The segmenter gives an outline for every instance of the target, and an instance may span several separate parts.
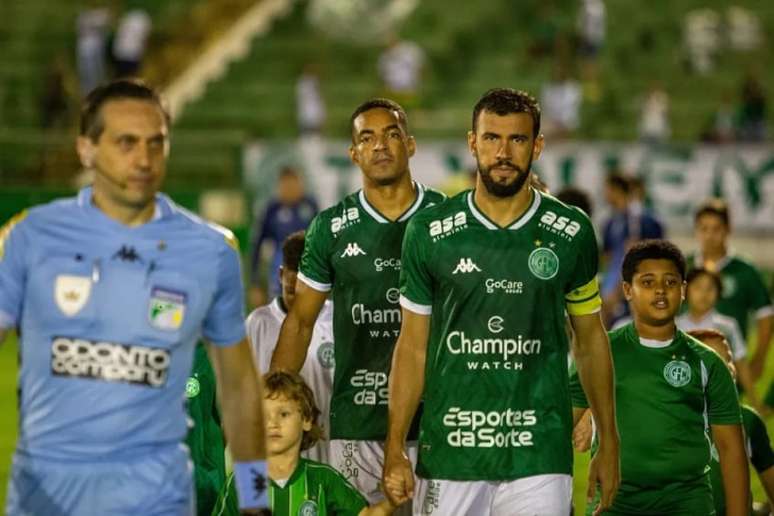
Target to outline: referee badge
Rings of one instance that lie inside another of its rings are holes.
[[[180,328],[184,318],[186,302],[186,295],[183,293],[158,287],[153,287],[151,294],[148,317],[150,325],[160,330],[174,331]]]
[[[77,314],[86,304],[89,298],[92,284],[91,277],[68,275],[58,275],[55,280],[54,295],[56,303],[59,308],[66,316],[71,317]]]

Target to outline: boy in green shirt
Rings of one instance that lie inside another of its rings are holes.
[[[749,477],[742,433],[740,409],[733,379],[722,359],[710,349],[676,328],[675,322],[685,291],[685,260],[677,247],[663,240],[650,240],[635,244],[627,253],[622,266],[623,292],[630,305],[634,322],[610,333],[611,350],[616,376],[615,396],[621,455],[621,485],[612,507],[603,514],[665,515],[715,515],[708,474],[712,439],[720,456],[728,515],[744,516],[748,508]],[[575,419],[579,419],[588,405],[576,374],[572,374],[571,383]]]
[[[386,500],[369,507],[365,498],[336,470],[327,465],[300,457],[300,452],[314,445],[322,433],[317,421],[319,414],[312,391],[298,374],[278,371],[264,375],[264,406],[266,426],[268,471],[270,479],[269,497],[271,513],[275,516],[388,516],[396,509]],[[216,504],[213,516],[238,515],[236,492],[231,474]]]

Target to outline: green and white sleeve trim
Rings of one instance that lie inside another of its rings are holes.
[[[432,305],[424,305],[416,303],[401,295],[399,299],[402,307],[412,312],[416,313],[420,315],[431,315],[432,311]]]
[[[297,279],[301,280],[301,281],[315,290],[322,292],[329,292],[333,286],[329,283],[322,283],[314,280],[305,275],[299,271],[297,275]]]
[[[759,309],[755,312],[755,319],[758,320],[774,315],[774,305],[769,305],[763,307]]]

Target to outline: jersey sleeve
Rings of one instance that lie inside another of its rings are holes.
[[[589,403],[586,396],[580,381],[575,362],[573,361],[570,366],[569,375],[569,380],[571,401],[574,408],[589,408]]]
[[[400,303],[402,307],[421,315],[430,315],[432,311],[432,300],[433,282],[427,259],[427,251],[431,245],[426,228],[416,218],[408,223],[402,246],[400,280]]]
[[[723,425],[741,424],[741,412],[735,383],[728,368],[719,356],[713,352],[705,355],[702,359],[702,377],[706,379],[705,394],[706,398],[709,423]]]
[[[332,287],[334,274],[330,259],[330,252],[333,242],[333,236],[326,218],[319,214],[312,221],[306,233],[304,249],[299,267],[298,278],[314,289],[321,292],[329,292]]]
[[[245,338],[244,315],[244,293],[239,256],[236,245],[225,243],[233,241],[233,236],[226,236],[226,241],[220,247],[217,259],[217,282],[215,294],[203,323],[203,336],[211,343],[221,346],[228,346],[239,342]]]
[[[357,516],[363,508],[367,507],[368,503],[364,496],[354,487],[337,471],[327,466],[317,466],[325,468],[326,473],[325,488],[326,502],[328,513],[340,516]]]
[[[774,451],[771,446],[770,441],[765,424],[758,413],[747,407],[743,407],[743,415],[745,422],[745,431],[749,440],[750,454],[751,452],[750,461],[758,472],[762,472],[774,466]]]
[[[26,259],[30,239],[28,238],[29,222],[25,220],[28,212],[24,211],[10,219],[0,230],[0,328],[11,328],[18,325],[21,314],[27,274]]]
[[[597,276],[598,270],[598,252],[597,243],[593,227],[588,218],[577,209],[577,213],[583,217],[583,221],[578,237],[578,256],[576,260],[575,267],[565,287],[565,300],[567,312],[572,316],[588,315],[599,311],[602,304]]]

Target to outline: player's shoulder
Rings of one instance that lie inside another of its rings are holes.
[[[763,418],[757,410],[750,406],[744,403],[740,403],[740,407],[745,429],[749,429],[752,425],[757,423],[765,426],[765,421],[764,423]]]
[[[265,321],[270,320],[273,316],[271,304],[267,304],[256,308],[250,312],[246,318],[245,322],[248,327],[254,327],[260,324]]]
[[[730,255],[728,263],[726,267],[730,267],[742,272],[748,274],[756,276],[759,274],[759,270],[754,264],[752,260],[746,256],[738,254],[735,254],[731,256]]]
[[[227,228],[213,222],[209,221],[179,205],[163,194],[159,194],[159,200],[167,205],[169,209],[169,215],[176,223],[180,225],[180,229],[185,231],[187,237],[193,236],[201,238],[203,241],[208,242],[217,247],[227,246],[237,252],[239,251],[239,243],[233,232]]]
[[[326,464],[309,459],[301,458],[308,475],[320,478],[335,479],[333,480],[347,482],[344,476],[334,468]]]
[[[732,331],[738,331],[738,325],[737,321],[733,318],[727,315],[722,314],[716,311],[712,315],[712,319],[714,324],[718,327],[725,333]]]
[[[425,209],[435,206],[444,202],[448,199],[447,195],[440,191],[418,182],[415,184],[422,192],[423,197],[422,204],[422,208]]]
[[[559,229],[568,234],[574,230],[577,232],[582,230],[593,231],[593,225],[588,215],[579,208],[565,203],[550,194],[536,191],[536,194],[540,196],[540,201],[535,216],[536,219],[540,225],[553,230]]]
[[[415,225],[429,225],[432,221],[441,220],[449,215],[453,216],[458,213],[462,212],[467,213],[466,204],[467,195],[472,191],[468,190],[456,194],[454,197],[446,197],[444,193],[436,192],[443,197],[441,201],[435,204],[429,204],[423,209],[418,212],[412,219],[411,223]]]
[[[692,352],[697,355],[702,362],[706,364],[713,364],[720,363],[725,367],[723,360],[717,352],[696,338],[678,329],[677,334],[677,338],[681,339],[681,342]]]
[[[320,231],[324,231],[334,235],[336,235],[345,229],[360,223],[363,217],[362,208],[358,198],[359,191],[347,195],[337,203],[319,212],[314,218],[311,225]]]
[[[633,330],[633,321],[623,325],[609,331],[608,332],[608,337],[610,341],[611,346],[616,345],[625,340]]]

